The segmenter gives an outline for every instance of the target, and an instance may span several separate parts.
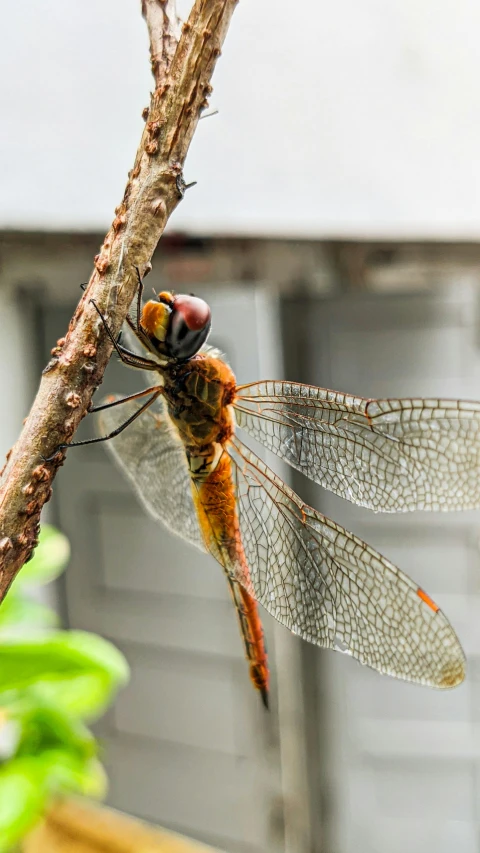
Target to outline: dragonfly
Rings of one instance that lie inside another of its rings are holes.
[[[480,403],[433,399],[368,399],[308,385],[284,381],[261,381],[239,386],[223,355],[206,344],[211,327],[211,310],[205,301],[195,296],[163,291],[143,305],[143,283],[139,273],[135,316],[126,317],[141,353],[122,345],[95,304],[101,320],[122,363],[155,377],[150,387],[127,397],[113,396],[91,411],[101,411],[101,436],[65,446],[107,441],[110,451],[150,515],[192,545],[211,554],[222,567],[235,605],[251,679],[267,708],[269,701],[269,666],[258,604],[296,635],[319,646],[341,651],[383,674],[437,688],[451,688],[463,682],[466,658],[455,632],[441,609],[419,585],[364,541],[308,505],[239,438],[242,431],[315,482],[357,505],[381,512],[442,511],[480,507]]]

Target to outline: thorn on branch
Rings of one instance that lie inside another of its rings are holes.
[[[176,176],[176,186],[178,193],[180,199],[184,199],[185,191],[197,184],[197,181],[189,182],[191,183],[186,184],[183,177],[183,172]]]
[[[218,109],[215,109],[215,110],[200,116],[200,120],[210,117],[212,117],[220,113]],[[203,109],[204,109],[204,107],[200,108]]]
[[[58,363],[58,356],[56,353],[53,358],[49,360],[49,361],[45,367],[42,371],[42,375],[45,375],[52,371],[53,369],[57,367]]]

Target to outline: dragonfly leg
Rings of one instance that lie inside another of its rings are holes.
[[[136,308],[136,318],[137,334],[141,329],[141,314],[142,298],[144,287],[143,281],[138,267],[137,265],[136,269],[138,281],[137,299]]]
[[[116,340],[104,316],[96,304],[95,300],[91,299],[90,301],[94,306],[114,347],[122,362],[131,367],[135,367],[141,369],[152,370],[157,369],[157,366],[152,360],[143,358],[130,350],[120,345],[122,333],[121,330]],[[136,324],[127,316],[126,320],[136,335],[142,340],[143,333],[140,322],[141,314],[141,303],[144,286],[138,266],[136,268],[139,285],[138,284],[136,314]],[[80,284],[81,289],[85,290],[88,282]]]
[[[159,366],[157,363],[147,359],[145,359],[122,345],[121,346],[117,339],[117,345],[115,348],[122,362],[128,366],[151,371],[158,370]]]
[[[158,364],[152,360],[143,358],[130,351],[119,344],[108,324],[104,316],[93,299],[90,300],[98,314],[111,341],[121,361],[128,366],[148,370],[158,370]]]
[[[122,424],[113,431],[107,435],[75,442],[61,444],[56,448],[55,453],[43,460],[48,463],[52,461],[58,451],[80,446],[88,445],[103,442],[112,439],[118,435],[139,417],[145,410],[149,408],[163,391],[163,387],[159,386],[147,401],[131,416]]]
[[[136,316],[135,321],[127,314],[126,321],[132,331],[142,344],[148,349],[150,349],[149,339],[141,325],[142,299],[144,288],[143,280],[141,276],[138,266],[134,268],[136,269],[138,281],[138,286],[136,304]]]
[[[140,398],[153,393],[158,389],[158,386],[153,386],[141,391],[140,391],[119,399],[93,407],[88,410],[88,414],[94,413]]]

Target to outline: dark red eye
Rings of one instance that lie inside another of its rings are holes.
[[[211,314],[209,306],[201,299],[193,296],[181,295],[175,298],[170,317],[165,343],[169,355],[180,360],[186,360],[196,354],[208,337],[211,324]]]
[[[180,295],[174,299],[174,311],[179,312],[183,318],[188,328],[192,331],[198,331],[205,328],[206,325],[210,323],[211,316],[211,312],[207,303],[203,300],[194,296],[184,295]]]

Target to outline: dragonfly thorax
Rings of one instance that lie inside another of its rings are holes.
[[[214,469],[222,449],[233,435],[234,429],[234,420],[232,410],[236,384],[234,375],[228,366],[220,359],[205,354],[201,354],[179,365],[175,365],[165,369],[165,390],[164,394],[170,417],[177,430],[184,445],[192,474],[199,475]]]

